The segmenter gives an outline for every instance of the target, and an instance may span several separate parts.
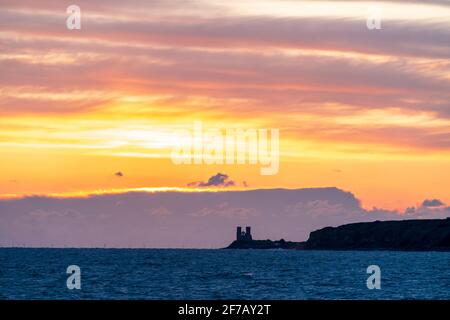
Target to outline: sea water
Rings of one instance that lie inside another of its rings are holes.
[[[341,251],[252,250],[200,250],[178,249],[12,249],[2,248],[0,252],[0,299],[291,299],[450,299],[450,252]],[[371,264],[380,267],[380,289],[368,289],[367,279],[372,275],[366,271]],[[68,289],[67,280],[71,275],[66,273],[68,266],[79,266],[80,289]]]

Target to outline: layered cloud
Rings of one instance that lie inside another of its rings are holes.
[[[361,221],[425,218],[442,218],[450,216],[450,208],[431,209],[426,207],[408,209],[406,213],[379,209],[367,210],[362,209],[359,201],[353,194],[334,188],[288,190],[281,189],[217,192],[179,192],[131,193],[111,195],[93,196],[86,198],[61,198],[29,197],[20,199],[0,201],[0,245],[63,246],[160,247],[223,247],[233,240],[236,225],[252,225],[255,238],[264,239],[268,238],[277,239],[283,238],[297,241],[306,240],[310,232],[319,228]]]
[[[422,206],[425,207],[438,207],[446,205],[440,200],[438,199],[427,199],[423,201]]]
[[[441,19],[415,19],[413,12],[410,20],[388,20],[384,29],[373,33],[365,27],[365,12],[357,20],[350,11],[349,17],[333,15],[308,17],[294,12],[291,16],[256,14],[236,4],[224,5],[220,2],[191,1],[180,6],[169,1],[152,1],[151,5],[138,1],[127,4],[112,2],[107,5],[81,1],[83,16],[83,30],[72,32],[65,28],[66,14],[63,7],[46,1],[38,4],[27,1],[3,1],[4,10],[0,13],[2,54],[0,58],[2,93],[0,99],[0,110],[7,114],[90,112],[107,109],[127,98],[142,101],[126,111],[133,113],[146,106],[145,100],[165,96],[167,113],[181,110],[189,114],[193,107],[215,114],[264,116],[281,110],[290,117],[320,117],[336,139],[348,140],[364,124],[365,140],[378,144],[383,143],[405,145],[401,138],[387,143],[384,133],[386,129],[397,132],[394,136],[407,137],[410,130],[417,136],[405,142],[409,148],[417,140],[417,147],[448,148],[449,104],[449,63],[450,23]],[[295,131],[303,135],[315,135],[316,131],[293,124]],[[376,127],[364,120],[371,116],[380,123]],[[444,2],[436,2],[441,10],[450,10]],[[341,123],[337,117],[346,117],[349,123]],[[382,123],[387,119],[399,119],[390,123]],[[373,110],[386,110],[374,115]],[[338,127],[341,134],[337,134],[333,127]],[[310,120],[313,129],[318,125]]]
[[[210,177],[206,182],[202,181],[192,182],[188,184],[188,186],[209,187],[225,187],[234,186],[235,182],[229,178],[229,176],[225,174],[219,173],[215,175]]]
[[[0,194],[30,194],[124,187],[148,186],[161,171],[168,174],[153,184],[158,187],[172,186],[195,180],[199,173],[172,173],[171,163],[136,163],[142,159],[168,159],[173,142],[168,134],[174,127],[192,124],[192,120],[203,120],[211,127],[280,128],[281,174],[286,162],[297,161],[296,167],[270,185],[296,187],[305,180],[305,170],[318,177],[310,185],[340,185],[353,191],[357,186],[368,185],[365,192],[384,192],[387,186],[396,185],[398,193],[381,198],[409,196],[421,199],[432,185],[434,195],[448,203],[447,195],[435,191],[449,189],[447,183],[440,184],[441,174],[427,173],[428,184],[418,184],[414,187],[424,192],[413,195],[407,186],[393,183],[394,176],[373,171],[348,178],[357,161],[377,160],[391,172],[399,172],[395,179],[408,179],[413,176],[422,181],[421,174],[431,168],[445,170],[450,152],[450,21],[450,5],[448,1],[386,1],[377,3],[382,9],[382,30],[367,30],[366,23],[371,2],[359,1],[246,1],[164,0],[96,1],[80,0],[76,3],[82,10],[81,30],[67,30],[66,23],[68,2],[0,0],[0,153],[9,156],[2,159],[8,175],[4,179],[24,181],[13,185],[0,182]],[[341,211],[340,207],[328,202],[301,202],[292,203],[286,214],[294,216],[298,210],[313,212],[317,210]],[[66,162],[78,161],[92,169],[85,181],[78,174],[67,173]],[[338,165],[346,169],[337,182],[323,173]],[[202,182],[196,186],[210,187],[227,184],[219,178]],[[244,176],[234,168],[214,168],[212,172],[226,172],[235,177]],[[249,174],[246,178],[256,187],[271,184]],[[104,164],[113,163],[112,157],[126,159],[103,173]],[[322,168],[304,168],[305,160],[315,163],[328,161]],[[126,173],[126,179],[112,179],[118,167]],[[231,212],[248,212],[238,205],[230,203]],[[31,166],[20,165],[22,159],[36,159]],[[391,167],[395,160],[408,162],[403,166]],[[54,161],[65,165],[50,166]],[[410,159],[420,159],[413,166]]]

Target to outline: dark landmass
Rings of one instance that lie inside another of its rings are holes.
[[[296,242],[286,241],[282,239],[277,241],[267,240],[245,240],[239,241],[235,240],[225,249],[303,249],[304,243],[306,242]]]
[[[265,240],[257,240],[235,241],[228,246],[227,249],[277,249],[318,250],[379,250],[424,251],[450,251],[450,218],[445,219],[421,220],[385,221],[380,221],[348,224],[337,227],[327,227],[310,233],[309,239],[305,242],[292,242],[281,240],[277,241]]]
[[[445,219],[421,220],[385,221],[379,221],[367,223],[357,223],[340,226],[335,228],[329,227],[312,232],[305,246],[306,249],[345,250],[370,249],[399,250],[450,250],[450,218]]]

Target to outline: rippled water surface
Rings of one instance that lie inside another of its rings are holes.
[[[7,299],[450,299],[450,252],[425,252],[345,251],[235,250],[119,249],[0,249],[0,299]],[[365,271],[369,265],[378,265],[381,269],[381,290],[367,290],[366,281],[369,275]],[[68,290],[66,284],[68,265],[78,265],[81,269],[81,290]]]

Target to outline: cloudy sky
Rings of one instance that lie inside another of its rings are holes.
[[[356,222],[382,220],[443,218],[450,216],[450,207],[435,199],[427,199],[419,206],[409,208],[403,212],[391,211],[375,208],[368,210],[361,208],[360,202],[353,194],[334,188],[288,189],[274,189],[239,191],[205,192],[158,192],[152,193],[138,192],[98,195],[84,198],[76,197],[53,198],[43,197],[31,197],[0,201],[0,246],[38,246],[104,247],[195,248],[218,248],[225,247],[235,239],[236,226],[252,226],[254,239],[285,239],[293,241],[303,241],[307,239],[310,232],[324,227]]]
[[[357,1],[231,0],[227,1],[195,0],[62,1],[0,0],[0,197],[6,201],[33,195],[83,198],[92,193],[120,194],[132,191],[191,190],[211,191],[216,187],[234,189],[336,187],[353,193],[366,211],[376,207],[403,213],[409,206],[420,207],[425,199],[450,202],[450,2],[445,0],[425,1]],[[274,128],[280,131],[280,168],[277,175],[260,176],[260,165],[174,165],[170,158],[171,150],[180,142],[173,139],[172,132],[180,128],[190,128],[196,120],[211,128]],[[73,3],[81,8],[81,30],[68,30],[66,8]],[[365,24],[375,5],[381,13],[381,29],[369,30]],[[208,181],[219,172],[230,177],[227,184],[215,185]]]

